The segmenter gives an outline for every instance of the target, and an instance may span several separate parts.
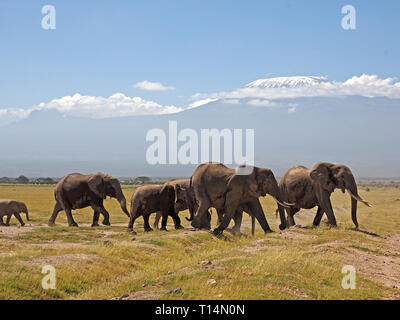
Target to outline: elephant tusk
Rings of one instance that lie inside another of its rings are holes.
[[[285,204],[289,206],[289,207],[294,206],[295,206],[295,203],[291,203],[283,202]]]
[[[355,195],[349,190],[347,190],[351,197],[360,202],[364,203],[366,206],[371,207],[373,206],[371,205],[366,201],[364,200],[360,197]]]
[[[284,202],[285,203],[280,202],[277,198],[271,195],[278,204],[286,208],[290,208],[290,204],[288,204]]]

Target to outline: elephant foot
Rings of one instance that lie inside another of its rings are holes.
[[[145,228],[144,231],[147,232],[151,232],[154,230],[151,228]]]
[[[273,232],[273,230],[269,229],[265,230],[264,229],[264,234],[274,233]]]
[[[226,231],[234,235],[239,235],[239,236],[243,234],[240,232],[241,231],[233,228],[228,228],[224,230],[226,230]]]
[[[21,223],[21,227],[24,227],[25,225],[25,223]]]
[[[161,229],[159,230],[169,232],[166,227],[161,227]]]
[[[102,224],[106,226],[110,226],[111,225],[109,221],[102,221]]]
[[[4,224],[4,226],[9,227],[10,225],[11,224],[8,223]]]
[[[71,222],[73,223],[69,223],[69,227],[79,227],[77,223],[75,222]]]
[[[56,225],[54,221],[49,221],[48,224],[48,226],[52,227]]]
[[[128,232],[133,235],[136,235],[137,234],[133,229],[129,228],[128,227]]]
[[[176,230],[183,229],[185,228],[181,225],[177,225],[179,226],[175,226],[175,228]]]
[[[281,224],[280,223],[279,228],[281,231],[285,230],[287,226],[283,224]]]
[[[222,236],[223,232],[224,231],[218,228],[217,228],[213,230],[212,234],[217,237],[218,237]]]
[[[99,224],[98,223],[94,223],[90,226],[93,227],[99,227]]]

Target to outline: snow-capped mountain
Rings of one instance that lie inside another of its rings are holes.
[[[316,85],[322,83],[328,82],[328,79],[326,77],[316,76],[294,76],[290,77],[279,77],[263,79],[259,79],[254,81],[250,83],[245,86],[247,88],[294,88],[310,86]]]

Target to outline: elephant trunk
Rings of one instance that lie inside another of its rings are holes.
[[[276,181],[275,182],[271,191],[269,194],[275,199],[278,205],[278,209],[280,217],[281,223],[279,226],[280,231],[281,230],[284,230],[286,227],[286,219],[284,207],[281,204],[283,203],[280,190]]]
[[[194,213],[194,212],[193,208],[189,208],[190,215],[188,219],[188,217],[185,217],[186,220],[190,222],[191,221],[193,221]]]
[[[363,202],[365,205],[370,206],[369,203],[362,199],[358,194],[357,184],[356,183],[354,177],[352,177],[346,184],[346,188],[351,197],[351,212],[352,220],[356,228],[358,228],[357,213],[357,207],[358,201]]]
[[[190,217],[185,217],[187,221],[193,221],[194,216],[195,212],[195,201],[193,193],[190,190],[188,193],[188,208],[190,213]]]
[[[21,212],[26,214],[26,217],[27,221],[30,221],[29,216],[28,210],[25,204],[22,204],[20,209],[20,213]]]
[[[121,191],[121,194],[117,196],[117,199],[120,204],[122,210],[129,218],[130,216],[130,215],[127,209],[126,204],[126,199],[122,193]]]
[[[356,201],[353,197],[351,200],[351,212],[352,220],[357,230],[359,225],[358,226],[357,215],[357,199]]]

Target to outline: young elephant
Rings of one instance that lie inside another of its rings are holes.
[[[25,224],[22,219],[20,215],[21,212],[26,214],[27,221],[29,221],[29,216],[27,208],[25,204],[21,202],[13,200],[0,199],[0,225],[5,226],[9,226],[9,223],[12,215],[13,215],[17,218],[21,225],[22,226],[26,225]],[[7,219],[5,225],[3,220],[3,216],[7,216]]]
[[[190,213],[190,218],[185,219],[192,222],[193,216],[193,211],[194,201],[190,191],[190,179],[173,179],[166,182],[162,187],[160,191],[161,196],[163,199],[164,204],[172,205],[177,216],[181,210],[182,211],[189,209]],[[153,225],[155,229],[159,229],[159,221],[162,217],[162,213],[160,210],[156,215],[155,221]]]
[[[351,198],[351,214],[354,225],[358,228],[357,213],[357,202],[361,202],[368,206],[371,205],[359,196],[356,181],[350,169],[344,165],[325,162],[319,162],[310,169],[303,166],[299,166],[289,169],[281,179],[279,183],[279,187],[284,201],[294,203],[291,207],[286,209],[287,213],[287,222],[289,227],[295,225],[294,216],[301,208],[310,209],[316,206],[319,207],[312,225],[318,226],[324,213],[328,216],[328,223],[332,226],[336,226],[336,222],[330,198],[335,189],[340,189],[344,194],[346,189]]]
[[[163,212],[162,217],[162,225],[161,230],[167,231],[166,227],[168,214],[172,217],[175,223],[175,228],[178,229],[182,228],[180,223],[180,219],[174,210],[173,203],[166,202],[166,199],[161,191],[163,187],[162,185],[145,185],[137,189],[133,195],[131,200],[130,217],[130,221],[128,227],[132,234],[137,234],[133,230],[133,226],[135,221],[138,217],[143,216],[144,222],[144,229],[146,233],[153,230],[149,224],[149,217],[151,213],[156,212],[160,214]],[[166,213],[166,216],[163,214]]]

